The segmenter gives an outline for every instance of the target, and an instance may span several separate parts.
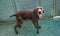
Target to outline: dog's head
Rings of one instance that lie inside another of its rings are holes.
[[[34,16],[35,14],[38,18],[42,18],[42,13],[44,13],[44,11],[43,7],[39,6],[37,7],[33,10]]]

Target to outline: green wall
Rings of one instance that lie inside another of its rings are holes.
[[[3,20],[7,20],[11,17],[8,17],[14,13],[14,11],[12,5],[11,0],[0,0],[0,21]]]
[[[45,11],[46,12],[42,15],[44,16],[48,16],[53,15],[53,0],[15,0],[16,4],[17,9],[16,7],[17,11],[22,10],[34,9],[35,7],[40,5],[41,7],[42,5]],[[15,10],[14,3],[13,5],[14,0],[0,0],[0,21],[3,20],[3,21],[8,20],[8,21],[11,20],[15,20],[15,17],[11,18],[10,19],[10,15],[14,14],[15,12],[16,14]]]
[[[60,0],[56,0],[56,15],[59,16],[60,16]]]

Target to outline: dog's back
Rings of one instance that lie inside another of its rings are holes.
[[[33,10],[22,10],[18,12],[19,16],[21,16],[24,20],[28,19],[32,19],[33,14]]]
[[[21,10],[19,11],[9,17],[12,17],[18,15],[19,16],[23,19],[25,20],[28,19],[32,19],[33,15],[33,10]]]

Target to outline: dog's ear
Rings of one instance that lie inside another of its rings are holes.
[[[34,9],[33,11],[34,15],[37,14],[38,9]]]

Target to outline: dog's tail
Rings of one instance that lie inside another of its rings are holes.
[[[11,17],[16,16],[14,15],[16,14],[9,16]]]

